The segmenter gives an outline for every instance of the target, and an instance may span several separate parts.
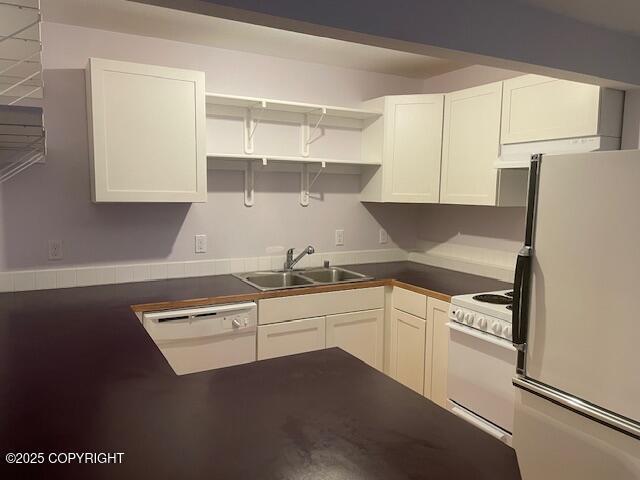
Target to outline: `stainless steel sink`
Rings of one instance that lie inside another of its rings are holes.
[[[365,278],[365,276],[361,274],[343,269],[334,267],[326,268],[304,271],[303,275],[307,278],[320,283],[339,283],[341,282],[359,280]]]
[[[352,282],[371,280],[372,278],[359,273],[336,267],[330,267],[326,268],[313,268],[300,270],[286,271],[273,271],[251,272],[239,274],[234,274],[236,277],[262,291],[285,289]]]
[[[262,290],[268,290],[299,287],[312,285],[313,281],[305,278],[292,272],[271,272],[267,273],[263,272],[252,272],[237,276],[244,281]]]

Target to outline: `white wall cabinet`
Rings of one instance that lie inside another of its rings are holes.
[[[502,124],[502,144],[602,135],[609,137],[621,137],[624,94],[622,91],[603,88],[598,86],[534,75],[525,75],[504,81]]]
[[[367,126],[363,133],[363,157],[368,159],[372,163],[381,163],[381,167],[370,167],[362,174],[363,182],[361,201],[378,202],[439,203],[443,108],[444,95],[400,95],[383,97],[365,102],[365,108],[383,110],[384,115]]]
[[[298,320],[274,324],[258,326],[257,341],[257,359],[259,360],[289,355],[317,350],[325,348],[325,316]]]
[[[326,316],[326,348],[339,347],[377,369],[382,370],[383,364],[384,309],[371,310]]]
[[[493,167],[500,153],[500,139],[502,96],[502,81],[488,84],[451,93],[445,95],[441,182],[440,187],[440,203],[474,205],[505,206],[514,206],[525,205],[527,172],[504,172]]]
[[[96,202],[203,202],[207,200],[205,112],[205,75],[201,72],[95,58],[90,58],[86,73],[92,199]]]
[[[449,303],[441,300],[429,297],[427,300],[427,321],[432,327],[432,340],[430,344],[427,338],[427,350],[431,349],[431,356],[427,355],[425,362],[425,384],[424,395],[443,408],[447,408],[447,378],[449,329],[447,328]],[[427,387],[430,383],[430,394]],[[426,379],[429,378],[430,382]]]
[[[423,394],[426,345],[426,320],[393,308],[391,319],[390,362],[390,376],[418,393]]]

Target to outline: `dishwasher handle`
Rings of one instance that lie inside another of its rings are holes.
[[[164,321],[178,320],[178,317],[186,317],[193,318],[202,317],[210,315],[217,315],[221,313],[226,313],[237,310],[253,310],[257,309],[257,304],[254,302],[241,302],[243,303],[225,304],[174,310],[168,310],[145,313],[144,315],[144,319]]]

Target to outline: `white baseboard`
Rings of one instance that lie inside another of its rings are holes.
[[[0,292],[11,292],[125,283],[167,279],[205,276],[282,268],[285,260],[285,256],[261,256],[253,257],[233,258],[177,262],[127,264],[73,267],[64,268],[0,272]],[[395,248],[388,249],[317,253],[303,258],[298,265],[302,268],[307,267],[322,266],[324,261],[329,261],[331,265],[339,265],[384,262],[401,261],[407,260],[408,254],[405,250]]]

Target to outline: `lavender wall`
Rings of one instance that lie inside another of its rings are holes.
[[[494,82],[501,81],[523,75],[523,73],[515,71],[489,67],[481,65],[474,65],[428,78],[424,80],[423,89],[424,93],[445,93],[463,89]]]
[[[48,150],[47,165],[37,165],[0,187],[0,271],[7,270],[107,263],[172,261],[264,255],[268,246],[303,246],[312,242],[319,251],[354,250],[413,246],[415,242],[414,210],[400,205],[363,205],[358,201],[359,179],[358,175],[328,175],[320,177],[313,190],[322,195],[305,208],[299,206],[299,177],[293,174],[260,173],[257,177],[256,207],[243,207],[242,178],[238,172],[209,171],[209,203],[192,205],[150,204],[93,204],[90,200],[84,81],[84,67],[89,56],[94,56],[203,70],[207,73],[207,89],[222,93],[251,95],[341,105],[357,105],[361,100],[381,95],[421,92],[422,80],[371,73],[142,37],[49,23],[43,26],[45,75],[45,104]],[[64,240],[65,258],[56,262],[47,261],[47,239]],[[202,233],[209,234],[209,252],[195,255],[193,235]],[[345,247],[334,247],[333,238],[335,228],[345,228]],[[388,230],[390,241],[386,246],[378,244],[378,230],[381,226]]]
[[[625,95],[624,114],[623,123],[622,140],[621,149],[640,149],[640,89],[635,89],[633,90],[628,90]]]

